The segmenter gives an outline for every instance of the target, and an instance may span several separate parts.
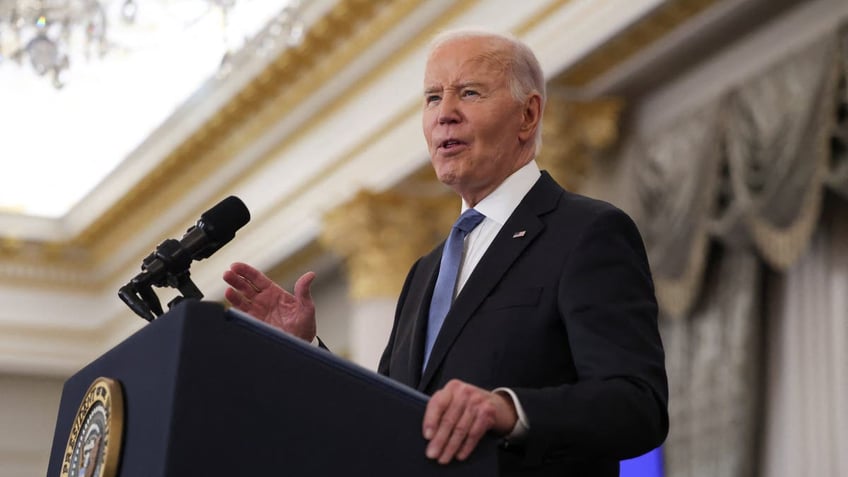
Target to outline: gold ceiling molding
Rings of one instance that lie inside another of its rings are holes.
[[[74,289],[88,291],[93,289],[93,282],[84,278],[89,263],[87,251],[61,242],[45,242],[29,241],[7,236],[0,238],[0,281],[16,286],[37,286],[43,288],[62,290]]]
[[[302,43],[297,47],[285,50],[252,81],[209,120],[171,153],[165,159],[152,173],[145,177],[104,214],[70,242],[75,245],[90,249],[97,243],[97,261],[109,255],[119,243],[132,234],[133,224],[152,222],[164,207],[188,187],[201,181],[230,157],[233,152],[254,141],[257,137],[244,130],[246,125],[255,125],[257,117],[280,96],[285,96],[296,85],[311,84],[315,80],[316,66],[333,55],[335,46],[344,44],[358,35],[357,30],[364,27],[389,0],[342,0],[313,26],[308,30]],[[333,70],[340,71],[347,63],[337,63]]]
[[[621,32],[577,62],[554,80],[556,85],[574,88],[584,87],[605,73],[622,64],[639,52],[645,49],[706,9],[716,4],[720,0],[668,0],[642,19]]]

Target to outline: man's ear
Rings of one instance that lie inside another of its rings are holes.
[[[537,93],[532,93],[527,99],[524,104],[523,110],[522,123],[519,132],[519,138],[523,143],[533,139],[535,135],[541,119],[542,110],[541,109],[541,96]]]

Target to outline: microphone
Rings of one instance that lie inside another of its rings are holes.
[[[182,298],[202,299],[203,295],[190,279],[189,269],[192,261],[206,259],[234,238],[235,232],[250,221],[250,212],[238,197],[229,196],[202,214],[200,218],[194,226],[190,227],[180,240],[168,239],[161,243],[142,263],[142,271],[118,292],[119,297],[135,312],[149,321],[163,313],[162,307],[151,286],[162,287],[168,286],[179,289],[183,296],[175,298],[167,305],[172,306]]]

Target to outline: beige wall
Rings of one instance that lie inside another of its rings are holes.
[[[0,374],[0,477],[28,477],[45,475],[53,436],[54,427],[64,379],[60,378],[25,376]]]

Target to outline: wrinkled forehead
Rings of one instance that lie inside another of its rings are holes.
[[[425,88],[455,84],[473,80],[477,82],[486,81],[496,81],[501,78],[507,73],[509,66],[505,52],[484,43],[466,39],[467,40],[457,40],[443,44],[433,50],[427,60],[424,77]]]

